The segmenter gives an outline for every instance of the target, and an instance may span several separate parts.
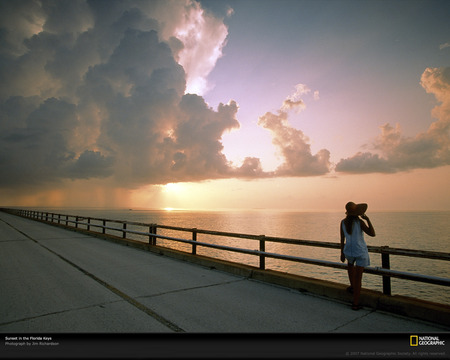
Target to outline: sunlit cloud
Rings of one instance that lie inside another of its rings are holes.
[[[198,3],[191,2],[192,5],[181,22],[177,27],[174,34],[183,44],[183,48],[178,55],[180,63],[186,71],[186,93],[193,93],[203,95],[210,87],[207,80],[207,77],[215,65],[218,59],[222,56],[222,52],[228,32],[226,27],[221,20],[217,19],[203,10]]]
[[[271,132],[272,136],[272,142],[279,151],[284,161],[276,170],[274,176],[303,176],[322,175],[330,172],[330,152],[324,148],[314,155],[311,153],[310,140],[302,131],[291,126],[288,121],[288,111],[293,109],[298,112],[303,110],[306,106],[300,96],[310,93],[311,90],[304,84],[297,84],[295,92],[284,100],[282,105],[276,114],[269,112],[259,118],[258,124]]]
[[[297,84],[295,87],[296,91],[292,94],[287,97],[283,102],[282,106],[280,110],[283,111],[288,111],[294,109],[296,112],[300,112],[305,109],[306,106],[303,100],[301,99],[302,95],[310,93],[311,90],[304,84]]]
[[[426,132],[422,132],[413,137],[403,137],[399,124],[394,127],[387,123],[380,127],[382,132],[372,143],[373,152],[360,152],[352,157],[341,160],[336,166],[337,172],[359,173],[382,172],[390,173],[420,168],[433,168],[450,164],[450,67],[445,68],[427,68],[422,75],[420,83],[426,92],[434,95],[438,104],[432,111],[432,115],[436,120],[431,124]]]

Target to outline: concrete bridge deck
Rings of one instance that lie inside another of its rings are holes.
[[[351,310],[349,303],[329,300],[323,297],[257,281],[100,239],[90,236],[0,212],[0,331],[3,335],[23,333],[173,333],[180,332],[208,334],[213,333],[438,333],[449,332],[449,327],[366,308],[358,311]]]

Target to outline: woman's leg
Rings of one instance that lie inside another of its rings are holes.
[[[354,287],[354,266],[349,261],[348,266],[348,275],[351,289],[355,288]]]
[[[362,276],[364,269],[364,267],[359,266],[355,265],[353,271],[353,282],[352,284],[354,293],[353,302],[353,306],[354,308],[359,306],[359,301],[362,284]]]

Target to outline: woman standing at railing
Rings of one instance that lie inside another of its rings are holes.
[[[344,262],[346,258],[348,261],[348,274],[350,282],[350,287],[346,289],[353,294],[352,310],[360,310],[359,300],[362,282],[362,275],[365,267],[370,265],[370,260],[367,246],[364,240],[363,232],[373,237],[375,236],[375,230],[369,219],[365,214],[368,204],[356,204],[352,202],[348,202],[345,207],[347,217],[341,221],[340,227],[341,261]],[[367,226],[359,217],[367,221]]]

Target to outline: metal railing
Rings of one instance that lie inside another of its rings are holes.
[[[339,243],[295,239],[217,231],[135,222],[61,214],[32,210],[9,209],[3,208],[2,211],[37,220],[60,225],[75,229],[82,229],[94,233],[115,236],[130,240],[128,234],[140,236],[151,246],[157,246],[157,238],[191,245],[191,255],[197,255],[197,247],[203,247],[251,255],[259,257],[259,269],[266,269],[265,260],[270,258],[341,269],[348,269],[346,264],[324,260],[307,258],[289,255],[266,252],[266,243],[270,242],[303,246],[319,247],[335,249],[340,249]],[[411,257],[416,257],[446,261],[450,261],[450,253],[394,248],[387,246],[368,246],[369,252],[381,254],[382,267],[366,267],[364,271],[371,274],[382,276],[383,282],[383,293],[391,296],[391,278],[397,278],[443,286],[450,286],[450,279],[446,278],[394,270],[390,269],[390,255],[395,255]],[[259,250],[253,250],[197,241],[197,234],[203,234],[222,237],[253,240],[259,242]],[[162,235],[158,233],[158,229],[163,229],[186,233],[191,233],[190,239]],[[143,230],[132,230],[129,226],[143,228]]]

